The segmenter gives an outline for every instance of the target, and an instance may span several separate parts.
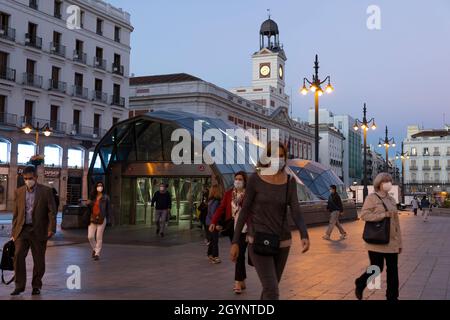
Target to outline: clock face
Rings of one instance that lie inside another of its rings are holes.
[[[280,79],[283,79],[284,74],[283,69],[283,68],[280,64],[279,71],[279,75]]]
[[[261,66],[260,70],[260,74],[265,77],[269,76],[270,75],[270,71],[271,71],[269,66],[268,65],[264,65],[262,66]]]

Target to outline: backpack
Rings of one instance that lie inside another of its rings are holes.
[[[15,275],[9,282],[5,281],[4,276],[4,271],[14,271],[14,263],[15,245],[13,241],[11,240],[4,245],[1,259],[0,268],[2,270],[2,274],[1,279],[3,284],[9,285],[11,283],[15,280]]]

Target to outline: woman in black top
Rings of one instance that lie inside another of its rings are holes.
[[[308,252],[310,246],[309,237],[299,205],[296,181],[288,176],[285,170],[288,153],[286,147],[280,143],[275,143],[274,153],[270,143],[266,151],[267,157],[260,159],[258,166],[258,173],[253,174],[248,181],[244,203],[237,222],[230,254],[232,261],[236,261],[239,254],[239,236],[243,227],[247,222],[248,230],[249,254],[263,288],[261,299],[266,300],[279,300],[279,283],[287,261],[292,240],[291,231],[286,214],[287,204],[290,208],[292,217],[301,235],[302,253]],[[256,233],[261,233],[277,235],[280,241],[280,247],[278,253],[272,256],[264,256],[256,253],[254,249],[254,237]]]

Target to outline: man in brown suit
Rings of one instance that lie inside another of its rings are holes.
[[[23,178],[25,182],[25,186],[18,188],[15,193],[15,201],[13,213],[12,230],[12,238],[15,244],[15,257],[14,261],[15,277],[15,289],[10,295],[18,295],[25,291],[26,281],[26,257],[30,248],[32,252],[34,267],[33,266],[32,295],[39,295],[42,287],[42,281],[45,271],[45,256],[47,244],[47,240],[52,237],[56,230],[56,206],[51,188],[37,184],[37,175],[35,167],[26,167],[23,172]]]

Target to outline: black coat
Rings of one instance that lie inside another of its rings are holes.
[[[335,194],[330,194],[328,201],[327,208],[330,211],[328,212],[340,211],[338,212],[343,212],[343,205],[340,197],[338,193],[333,193]]]

